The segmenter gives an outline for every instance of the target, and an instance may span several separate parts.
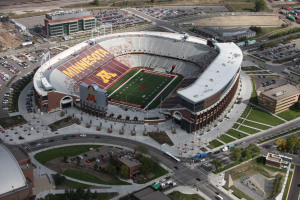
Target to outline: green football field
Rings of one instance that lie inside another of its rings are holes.
[[[109,97],[109,101],[141,108],[152,109],[156,107],[160,104],[161,99],[164,100],[182,80],[182,78],[176,75],[171,75],[159,74],[151,71],[138,69],[133,69],[126,75],[117,82],[110,88],[108,89]]]

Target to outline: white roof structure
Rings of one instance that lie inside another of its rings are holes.
[[[233,43],[216,43],[216,45],[219,50],[219,54],[217,57],[207,68],[201,75],[193,84],[186,88],[178,92],[179,95],[188,101],[193,103],[197,103],[202,101],[212,96],[223,89],[232,79],[239,69],[241,65],[243,58],[241,49],[237,45]]]
[[[25,178],[23,173],[17,161],[10,151],[4,146],[0,144],[0,156],[1,160],[0,165],[0,184],[1,182],[0,191],[0,197],[8,193],[22,188],[27,187],[26,179]]]

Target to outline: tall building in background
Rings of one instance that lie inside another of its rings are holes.
[[[80,31],[84,31],[93,29],[95,26],[96,21],[93,15],[88,11],[83,9],[78,9],[80,10],[58,11],[52,13],[48,13],[46,14],[46,18],[44,19],[45,25],[45,32],[48,37],[59,36],[69,35]]]

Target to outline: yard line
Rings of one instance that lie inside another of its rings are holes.
[[[139,74],[142,69],[141,69],[130,78],[126,81],[120,86],[112,93],[107,97],[110,97],[111,96],[121,88],[129,81],[133,78],[138,74]]]
[[[156,97],[159,97],[169,86],[178,76],[177,76],[171,80],[163,89],[164,90],[160,90],[162,91],[156,95],[150,102],[150,104],[149,102],[147,106],[145,106],[144,110],[146,110],[149,105],[151,105],[152,102],[158,98]]]

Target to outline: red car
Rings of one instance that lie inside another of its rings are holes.
[[[19,139],[22,140],[25,138],[23,136],[19,136]]]
[[[90,163],[90,161],[88,159],[84,162]]]

